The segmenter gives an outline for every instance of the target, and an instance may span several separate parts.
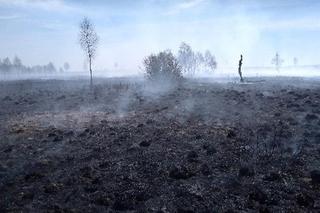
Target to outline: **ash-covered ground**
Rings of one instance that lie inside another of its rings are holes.
[[[320,80],[289,78],[266,78],[262,79],[250,79],[249,83],[242,84],[212,81],[207,79],[186,81],[177,86],[151,84],[138,79],[100,79],[95,81],[94,89],[90,90],[86,80],[33,80],[0,82],[0,212],[180,212],[320,212]]]

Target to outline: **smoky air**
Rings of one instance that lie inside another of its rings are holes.
[[[319,1],[244,1],[174,0],[102,1],[46,0],[28,1],[24,0],[0,1],[0,212],[240,212],[318,212],[320,200],[320,64],[317,52],[320,47]]]

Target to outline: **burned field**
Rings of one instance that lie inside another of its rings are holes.
[[[92,91],[83,80],[68,81],[46,80],[0,82],[0,212],[115,212],[119,211],[136,212],[258,212],[320,212],[320,90],[319,81],[285,78],[281,79],[269,78],[262,81],[247,84],[215,83],[204,81],[187,81],[176,87],[168,85],[150,85],[142,81],[126,79],[110,80],[99,79]]]

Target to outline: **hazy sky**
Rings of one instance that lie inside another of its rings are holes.
[[[194,49],[202,51],[208,49],[215,55],[220,66],[235,66],[240,54],[244,54],[245,65],[269,65],[277,50],[288,65],[292,64],[294,56],[298,58],[300,64],[320,64],[320,1],[315,0],[189,0],[56,0],[0,0],[0,58],[18,55],[26,65],[42,64],[52,61],[59,67],[66,61],[70,62],[72,69],[82,70],[85,58],[78,44],[79,24],[83,16],[88,16],[94,23],[100,38],[100,43],[95,67],[99,69],[113,69],[116,62],[120,69],[137,71],[144,56],[165,49],[172,49],[175,53],[182,41],[189,43]]]

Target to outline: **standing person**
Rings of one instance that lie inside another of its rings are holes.
[[[240,82],[243,82],[244,81],[242,75],[242,70],[241,72],[242,67],[243,57],[241,54],[241,58],[240,58],[238,71],[240,76]]]

